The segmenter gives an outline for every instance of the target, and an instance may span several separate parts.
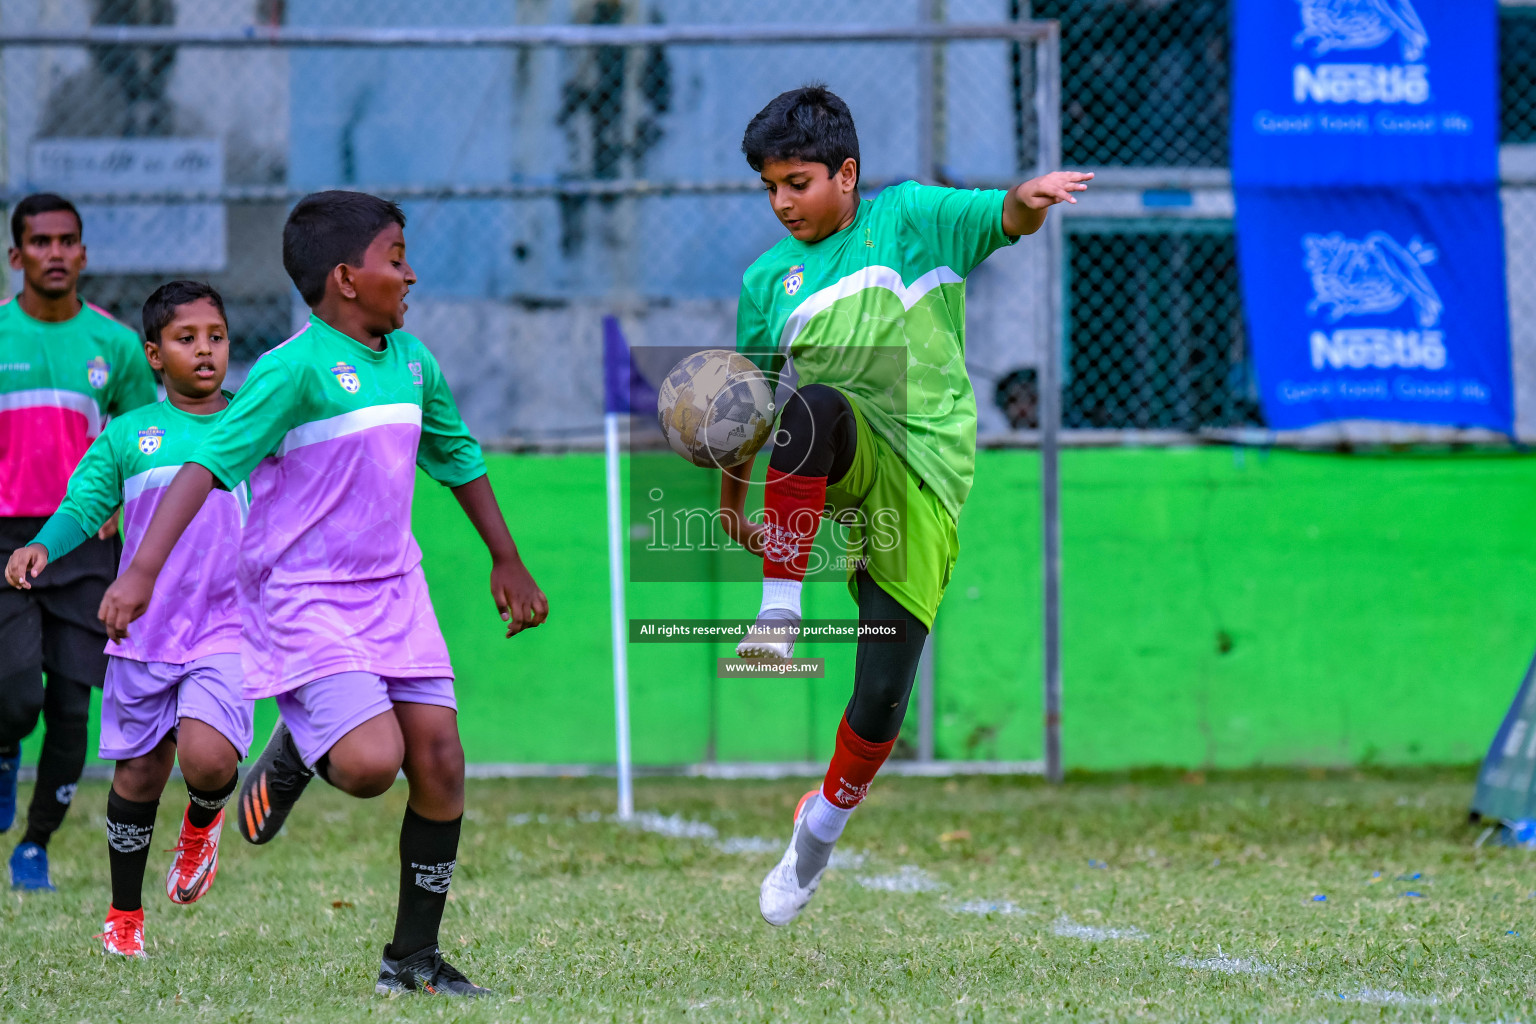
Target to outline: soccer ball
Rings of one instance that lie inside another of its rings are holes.
[[[773,390],[762,371],[745,356],[728,350],[710,348],[685,357],[670,370],[658,391],[658,414],[660,425],[671,448],[698,467],[728,468],[741,464],[754,455],[770,437],[774,418]]]

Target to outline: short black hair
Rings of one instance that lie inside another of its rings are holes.
[[[860,163],[858,139],[852,115],[845,102],[821,83],[813,83],[778,95],[752,119],[744,134],[741,148],[753,170],[760,172],[766,163],[773,160],[793,160],[824,163],[833,175],[849,157]]]
[[[404,228],[407,219],[397,203],[366,193],[338,190],[313,193],[301,199],[288,216],[283,232],[282,249],[283,265],[305,302],[312,307],[323,299],[326,280],[337,265],[360,266],[367,248],[380,233],[392,223]]]
[[[14,246],[18,248],[22,247],[26,218],[52,212],[68,212],[74,216],[83,235],[83,221],[75,205],[63,197],[53,193],[38,193],[27,196],[18,202],[13,209],[11,217],[11,230]]]
[[[211,301],[227,324],[227,317],[223,300],[219,292],[209,284],[188,280],[175,280],[160,286],[148,298],[143,306],[142,319],[145,340],[155,343],[161,343],[161,333],[173,320],[179,307],[204,299]]]

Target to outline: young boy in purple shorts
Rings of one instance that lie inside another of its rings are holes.
[[[133,957],[144,955],[142,888],[159,801],[175,761],[179,759],[190,797],[165,889],[172,902],[190,904],[206,893],[216,877],[224,805],[235,789],[237,764],[249,748],[252,730],[251,702],[242,695],[239,620],[234,586],[244,487],[206,502],[171,553],[163,576],[132,635],[110,644],[103,696],[100,757],[118,761],[106,807],[112,898],[102,939],[107,953]],[[31,543],[13,552],[6,569],[7,582],[23,590],[48,564],[78,547],[122,506],[124,514],[124,565],[131,561],[172,478],[223,416],[229,400],[220,389],[228,362],[228,330],[221,296],[207,284],[177,280],[154,291],[144,306],[145,353],[164,381],[167,399],[114,418],[86,453],[69,480],[66,498]]]
[[[451,489],[492,554],[491,592],[511,635],[545,621],[548,602],[521,561],[488,481],[480,447],[464,426],[435,357],[418,339],[402,331],[408,289],[417,280],[405,258],[404,215],[395,204],[363,193],[334,191],[312,194],[295,205],[283,232],[283,265],[314,314],[300,333],[261,357],[220,423],[174,479],[135,556],[103,600],[101,615],[111,637],[120,637],[143,611],[169,551],[210,493],[249,478],[251,500],[238,571],[246,697],[277,696],[283,718],[242,787],[239,816],[243,836],[256,844],[272,839],[313,773],[356,797],[385,793],[402,767],[410,788],[400,838],[401,878],[394,936],[384,950],[377,991],[486,995],[442,958],[436,941],[457,852],[463,809],[464,764],[448,653],[431,606],[410,524],[416,466]]]

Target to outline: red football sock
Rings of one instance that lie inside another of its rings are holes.
[[[803,581],[807,573],[809,556],[826,501],[827,478],[782,473],[770,467],[767,472],[765,492],[765,517],[764,578]]]
[[[881,743],[870,742],[856,735],[844,716],[838,728],[835,750],[823,784],[823,796],[836,807],[852,810],[863,800],[870,784],[894,747],[895,739]]]

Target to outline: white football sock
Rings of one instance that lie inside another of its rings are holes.
[[[841,808],[828,801],[823,792],[818,792],[805,809],[806,828],[815,838],[828,843],[838,841],[850,816],[856,808]]]
[[[767,578],[763,579],[763,596],[760,612],[775,609],[788,610],[798,617],[801,613],[801,593],[803,585],[802,581]]]

